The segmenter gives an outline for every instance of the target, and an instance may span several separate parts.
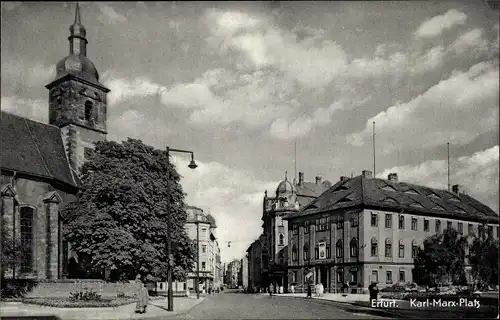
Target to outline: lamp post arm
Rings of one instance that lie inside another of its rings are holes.
[[[179,149],[169,148],[170,147],[166,148],[171,152],[186,153],[191,154],[192,156],[193,152],[191,151]]]

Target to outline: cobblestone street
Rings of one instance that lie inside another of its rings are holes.
[[[332,303],[325,303],[312,300],[308,301],[303,299],[298,299],[290,297],[283,297],[275,296],[271,298],[269,295],[259,294],[248,294],[226,293],[215,296],[206,297],[203,302],[185,314],[174,317],[170,317],[167,319],[381,319],[384,317],[376,316],[358,311],[360,309],[350,306],[339,305]]]

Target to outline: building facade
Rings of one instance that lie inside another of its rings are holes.
[[[49,125],[1,112],[2,156],[0,181],[1,187],[1,197],[2,231],[18,241],[25,248],[29,249],[21,264],[13,270],[4,270],[5,277],[47,279],[55,279],[67,276],[67,263],[70,256],[78,260],[77,256],[71,253],[69,244],[63,241],[61,229],[65,218],[60,212],[64,205],[76,199],[79,184],[78,175],[82,164],[92,153],[94,142],[106,139],[107,112],[107,94],[110,90],[99,82],[99,74],[93,63],[87,57],[87,45],[86,30],[81,21],[79,8],[77,3],[74,22],[70,27],[69,46],[69,55],[56,63],[56,78],[47,86],[49,106]]]
[[[187,233],[190,239],[194,241],[197,245],[198,258],[199,264],[199,271],[197,275],[197,266],[193,266],[193,271],[188,273],[187,288],[191,290],[195,289],[197,276],[199,277],[199,286],[200,290],[207,289],[210,287],[215,288],[216,284],[220,284],[220,280],[219,276],[221,267],[220,262],[220,248],[215,236],[216,222],[212,215],[205,213],[202,209],[192,206],[188,206],[186,210],[187,214],[187,219],[185,227]]]
[[[262,270],[261,266],[262,262],[262,241],[264,241],[264,236],[262,235],[251,244],[247,250],[248,264],[248,281],[249,287],[257,289],[263,287],[264,285],[262,282],[262,276],[261,272]]]
[[[233,260],[227,264],[226,277],[226,285],[230,288],[232,289],[237,288],[241,285],[239,282],[239,277],[241,265],[241,261],[239,260]]]
[[[239,286],[243,286],[241,287],[246,290],[247,289],[249,284],[248,271],[249,267],[248,266],[249,263],[247,254],[240,261],[240,266],[241,266],[239,271],[238,282]]]
[[[304,285],[310,282],[323,284],[326,290],[333,292],[340,289],[343,283],[348,282],[353,287],[366,289],[371,282],[378,282],[381,287],[399,283],[413,282],[412,273],[415,256],[425,239],[444,230],[453,228],[464,236],[475,234],[483,224],[487,224],[487,231],[491,236],[498,237],[499,215],[480,202],[461,192],[459,186],[454,186],[452,192],[399,182],[396,173],[391,173],[387,180],[373,178],[370,171],[365,170],[362,175],[354,178],[341,177],[340,181],[299,212],[292,213],[285,218],[289,224],[289,281]]]
[[[293,212],[297,212],[304,206],[308,204],[332,186],[329,181],[322,181],[322,177],[316,177],[316,182],[308,182],[304,181],[304,173],[300,172],[298,181],[289,181],[286,173],[284,180],[280,182],[273,197],[269,197],[266,190],[263,202],[263,212],[262,219],[263,237],[260,242],[262,255],[261,264],[262,282],[267,287],[270,283],[287,288],[289,279],[287,270],[288,254],[287,243],[288,245],[288,222],[283,218]]]

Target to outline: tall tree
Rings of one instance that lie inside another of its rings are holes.
[[[456,284],[465,282],[465,248],[466,238],[460,236],[455,229],[446,229],[442,233],[431,236],[424,241],[423,248],[419,248],[416,256],[414,260],[415,267],[414,272],[414,279],[417,284],[433,286],[438,285],[445,281],[450,280]]]
[[[494,239],[485,232],[486,226],[482,226],[481,230],[477,235],[473,236],[473,240],[472,244],[469,248],[469,253],[468,258],[472,268],[471,272],[473,277],[479,284],[483,288],[489,285],[498,285],[499,269],[499,239]]]
[[[82,166],[81,185],[77,201],[66,206],[64,210],[67,220],[64,230],[64,235],[78,255],[92,271],[99,272],[106,268],[123,278],[132,278],[139,273],[151,280],[165,279],[167,267],[166,245],[167,225],[167,199],[170,199],[170,211],[172,215],[172,234],[174,261],[173,277],[177,280],[183,280],[187,271],[191,269],[194,262],[194,249],[184,229],[186,218],[184,199],[185,195],[179,182],[181,178],[172,164],[168,165],[166,151],[156,149],[137,140],[131,138],[121,143],[110,141],[104,141],[96,143],[94,155]]]

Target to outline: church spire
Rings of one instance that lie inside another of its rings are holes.
[[[81,24],[80,10],[79,6],[79,2],[77,1],[76,3],[75,18],[74,24]]]
[[[70,54],[81,55],[86,56],[86,46],[88,42],[86,38],[86,28],[82,25],[81,20],[80,9],[78,1],[76,4],[75,15],[74,23],[70,27],[70,36],[68,39],[70,43]]]

